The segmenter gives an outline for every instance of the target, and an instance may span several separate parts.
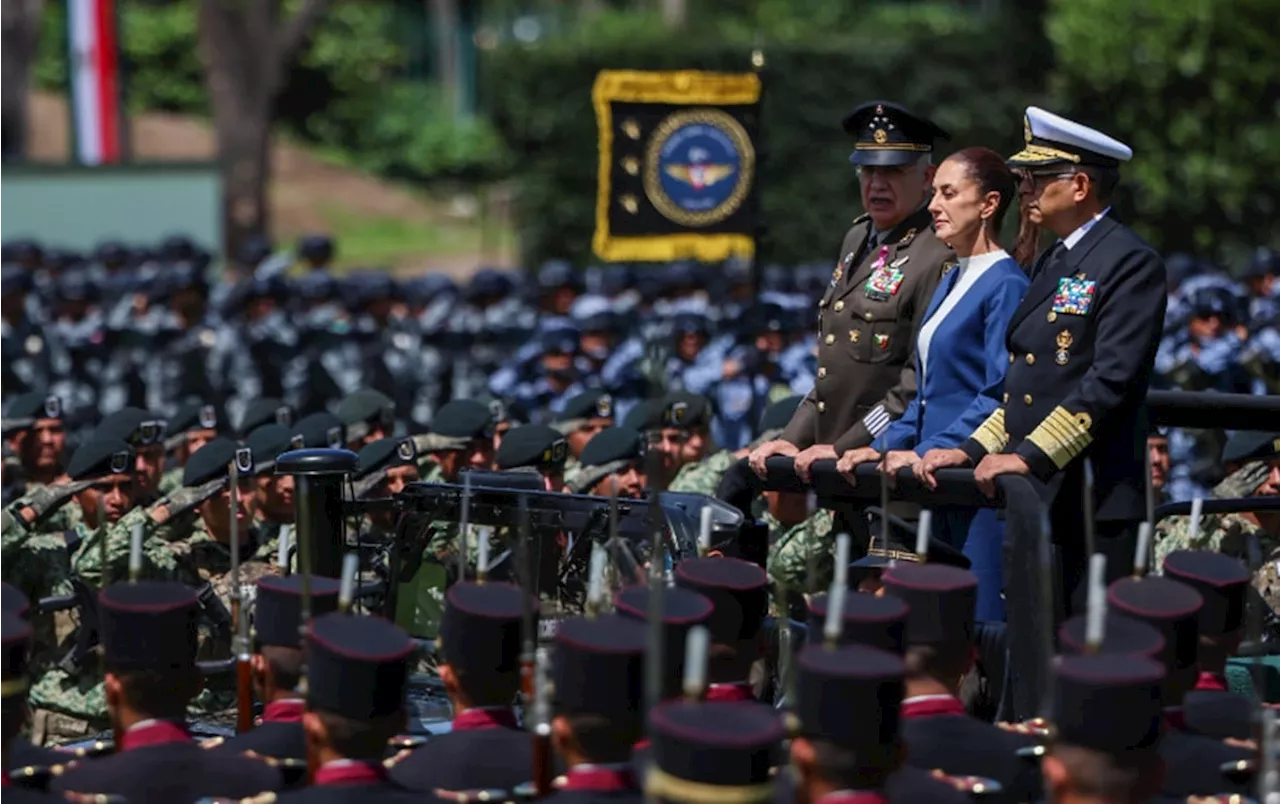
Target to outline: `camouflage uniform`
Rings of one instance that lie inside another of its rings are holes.
[[[1213,550],[1237,557],[1248,562],[1249,554],[1248,540],[1255,536],[1259,538],[1262,556],[1270,555],[1280,544],[1277,534],[1269,534],[1239,513],[1202,514],[1199,530],[1195,538],[1190,537],[1190,516],[1175,516],[1163,520],[1156,526],[1154,550],[1155,566],[1162,566],[1164,558],[1174,550]],[[1251,496],[1265,479],[1269,471],[1269,465],[1263,461],[1254,461],[1247,464],[1220,482],[1213,490],[1214,498],[1237,498]]]
[[[1262,565],[1253,575],[1253,584],[1271,609],[1280,613],[1280,548],[1276,548],[1268,555]]]
[[[833,576],[834,520],[831,510],[817,510],[805,520],[788,528],[767,512],[763,518],[770,531],[770,545],[766,569],[776,592],[783,592],[793,603],[807,592],[825,590],[830,584]],[[811,561],[817,576],[809,579],[808,571]]]
[[[176,467],[163,472],[158,485],[158,493],[161,498],[175,490],[182,487],[183,467]]]
[[[732,451],[721,450],[696,463],[687,464],[681,467],[667,489],[674,492],[698,493],[714,496],[721,480],[730,467],[738,460]]]

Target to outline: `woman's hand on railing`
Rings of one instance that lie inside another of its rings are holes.
[[[880,453],[872,447],[862,447],[846,451],[837,461],[836,468],[851,486],[856,486],[855,470],[858,464],[879,461],[881,457]]]
[[[893,450],[886,453],[877,468],[882,473],[887,475],[890,487],[895,487],[897,472],[903,468],[913,466],[920,462],[921,458],[912,450]]]
[[[794,467],[798,477],[805,483],[811,483],[811,470],[813,463],[819,460],[835,460],[839,457],[833,445],[825,444],[820,444],[809,447],[797,454],[794,459]]]
[[[938,469],[954,467],[963,467],[968,465],[969,459],[966,453],[959,449],[954,448],[950,449],[931,449],[918,462],[913,465],[913,473],[922,484],[931,489],[937,489],[937,481],[934,474]]]

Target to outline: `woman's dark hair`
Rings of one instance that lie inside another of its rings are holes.
[[[983,196],[991,192],[997,192],[1000,198],[996,211],[990,220],[993,233],[998,233],[1003,224],[1006,213],[1018,196],[1018,179],[1007,165],[1004,158],[991,149],[980,146],[972,146],[952,154],[946,158],[963,164],[969,177],[979,185],[979,193]],[[1013,256],[1019,264],[1026,265],[1034,258],[1035,242],[1034,237],[1028,242],[1026,231],[1020,231]]]

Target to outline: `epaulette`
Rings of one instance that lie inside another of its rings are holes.
[[[972,797],[982,797],[1001,794],[1003,790],[1002,786],[994,780],[988,778],[975,776],[958,776],[948,775],[940,769],[936,769],[931,772],[932,777]]]
[[[872,218],[869,213],[864,213],[854,218],[851,225],[857,225],[868,221]]]
[[[92,744],[76,748],[69,752],[78,758],[93,758],[110,752],[114,750],[114,743],[110,740],[96,740]]]
[[[200,747],[206,749],[210,749],[218,747],[225,743],[225,737],[221,736],[217,736],[205,740],[200,743]]]
[[[423,735],[398,735],[388,739],[388,746],[394,749],[414,749],[419,747],[426,743],[429,738]]]
[[[1014,723],[1008,722],[996,722],[994,725],[1001,729],[1012,733],[1041,738],[1049,738],[1051,731],[1051,724],[1043,718],[1034,718],[1029,720]]]
[[[115,794],[66,792],[62,795],[65,800],[82,804],[121,804],[128,800],[123,796]]]
[[[473,802],[499,803],[512,802],[514,798],[510,792],[499,789],[492,789],[453,791],[438,788],[433,791],[435,796],[445,801],[454,802],[458,804],[467,804]]]

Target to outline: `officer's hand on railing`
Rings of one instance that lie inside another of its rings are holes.
[[[911,467],[919,463],[921,459],[913,450],[893,450],[886,453],[877,468],[882,473],[888,475],[890,488],[896,487],[898,471],[904,468]]]
[[[794,466],[797,476],[805,483],[811,483],[811,470],[813,463],[819,460],[834,460],[838,458],[834,445],[823,445],[813,445],[797,454],[794,459]]]
[[[959,449],[931,449],[918,462],[913,465],[913,473],[922,484],[931,489],[936,489],[938,484],[934,474],[938,469],[953,467],[963,467],[969,465],[969,459],[966,453]]]
[[[880,453],[871,447],[863,447],[849,450],[837,459],[836,468],[851,486],[856,486],[855,470],[858,465],[864,463],[879,461],[881,457]]]
[[[784,440],[780,439],[766,442],[754,450],[748,458],[748,463],[753,472],[762,478],[766,477],[767,473],[766,462],[768,458],[777,455],[791,457],[796,456],[800,451],[795,445]]]
[[[989,498],[994,498],[996,493],[995,481],[998,476],[1006,474],[1015,474],[1026,475],[1030,473],[1030,468],[1023,458],[1015,454],[986,455],[979,463],[974,472],[974,479],[980,491]]]

